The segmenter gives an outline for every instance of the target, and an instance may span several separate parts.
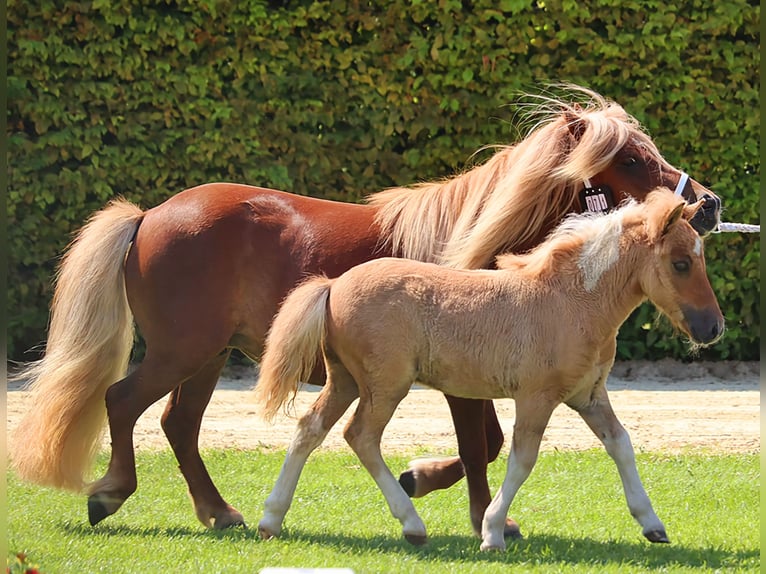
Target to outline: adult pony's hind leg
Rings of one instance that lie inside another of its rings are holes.
[[[613,411],[604,387],[601,391],[583,406],[570,404],[580,415],[604,445],[607,452],[616,464],[622,483],[627,503],[631,514],[642,527],[644,536],[651,542],[664,543],[669,542],[664,526],[656,514],[641,481],[636,467],[634,451],[628,433],[620,423]]]
[[[112,448],[108,470],[104,476],[89,486],[88,512],[90,524],[94,525],[118,510],[127,498],[135,492],[137,485],[133,433],[136,421],[149,406],[167,394],[195,372],[200,367],[187,358],[184,364],[166,357],[156,357],[151,354],[151,350],[147,350],[147,354],[143,362],[129,375],[107,389],[105,400]]]
[[[258,525],[259,534],[264,540],[280,535],[285,516],[291,504],[303,468],[309,456],[322,442],[329,431],[358,396],[358,389],[356,383],[348,371],[336,360],[327,360],[327,381],[316,400],[307,413],[301,417],[276,483],[264,504],[264,514]]]
[[[161,420],[163,429],[178,461],[180,470],[186,480],[196,515],[204,526],[219,529],[245,524],[242,514],[223,499],[214,484],[199,453],[199,433],[202,419],[223,368],[230,354],[230,350],[226,350],[211,360],[194,375],[172,391]]]

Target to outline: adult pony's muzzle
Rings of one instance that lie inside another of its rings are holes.
[[[699,345],[706,346],[710,345],[717,341],[723,335],[724,329],[724,319],[719,309],[715,308],[699,309],[683,305],[681,309],[684,316],[685,325],[688,330],[688,334],[694,343]]]
[[[720,221],[721,200],[716,196],[706,195],[702,206],[691,219],[690,223],[700,236],[704,236],[717,229]]]

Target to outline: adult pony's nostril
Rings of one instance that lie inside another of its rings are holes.
[[[710,342],[715,341],[721,337],[724,331],[724,324],[723,320],[718,320],[713,326],[711,331],[711,335]]]
[[[722,320],[715,320],[710,326],[706,334],[703,332],[701,337],[699,338],[700,342],[706,345],[711,344],[718,340],[723,333],[724,329],[724,325]]]

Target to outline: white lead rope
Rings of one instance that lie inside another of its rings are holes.
[[[718,229],[713,233],[728,232],[760,233],[760,225],[744,224],[736,223],[723,222],[719,224]]]

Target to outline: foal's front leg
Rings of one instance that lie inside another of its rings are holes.
[[[616,418],[608,398],[605,388],[601,386],[601,391],[596,394],[591,401],[584,406],[571,405],[580,415],[604,445],[607,452],[616,464],[623,486],[630,513],[642,527],[644,536],[651,542],[668,543],[669,541],[663,524],[656,514],[639,477],[636,466],[634,452],[628,433]]]

